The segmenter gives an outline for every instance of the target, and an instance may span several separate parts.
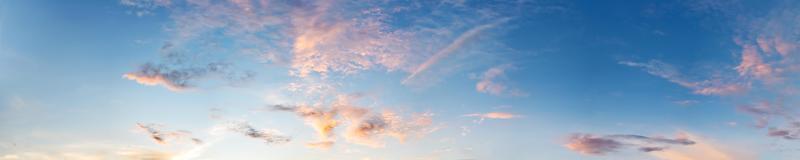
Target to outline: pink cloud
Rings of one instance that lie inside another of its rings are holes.
[[[484,72],[476,78],[481,81],[477,82],[475,87],[478,92],[491,94],[494,95],[502,95],[521,96],[525,96],[528,94],[518,89],[514,88],[510,88],[509,86],[502,82],[505,77],[506,71],[507,70],[514,67],[510,64],[502,64],[504,65],[499,65],[491,68]]]

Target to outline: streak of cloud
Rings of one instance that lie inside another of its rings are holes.
[[[191,133],[187,131],[177,130],[179,131],[166,131],[162,129],[162,125],[154,124],[148,124],[136,123],[137,129],[138,129],[147,133],[152,140],[159,144],[167,144],[168,141],[177,140],[182,140],[187,139],[196,144],[201,144],[204,142],[198,138],[191,137]]]
[[[430,67],[442,59],[445,58],[452,53],[458,50],[464,44],[477,35],[485,30],[490,29],[507,21],[511,18],[503,18],[491,23],[478,26],[471,29],[465,32],[459,36],[444,48],[438,51],[425,61],[414,69],[409,76],[405,78],[402,82],[403,84],[407,84],[409,81],[414,80],[417,75],[425,71]]]
[[[731,95],[746,92],[749,88],[749,83],[744,82],[740,82],[736,79],[713,79],[694,81],[688,79],[674,66],[658,60],[651,60],[645,63],[626,61],[621,61],[618,63],[627,66],[640,68],[649,74],[660,77],[683,87],[691,89],[693,93],[701,95]]]
[[[265,143],[270,144],[282,144],[287,143],[291,141],[291,137],[283,135],[277,131],[273,130],[256,129],[253,126],[246,122],[238,121],[232,121],[221,126],[218,126],[225,130],[238,133],[248,137],[261,140]]]
[[[673,145],[686,146],[695,144],[696,142],[685,137],[681,137],[673,139],[657,137],[651,137],[636,135],[625,134],[600,136],[589,134],[572,134],[569,138],[565,147],[578,153],[590,155],[604,155],[608,153],[615,152],[623,148],[630,147],[634,147],[643,152],[654,152],[666,150],[669,146]]]
[[[523,116],[515,114],[504,112],[489,112],[487,113],[474,113],[462,115],[462,116],[467,117],[474,117],[478,118],[477,123],[481,123],[486,119],[509,119],[520,118]]]

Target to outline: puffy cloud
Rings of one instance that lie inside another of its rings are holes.
[[[163,125],[153,124],[148,124],[136,123],[137,129],[138,129],[147,133],[150,137],[154,141],[159,144],[167,144],[168,141],[175,140],[180,140],[187,139],[191,141],[196,144],[201,144],[203,141],[197,138],[191,137],[191,133],[187,131],[177,130],[179,131],[166,131],[162,129]]]
[[[437,128],[431,128],[432,122],[431,118],[433,115],[429,113],[413,115],[407,119],[400,116],[397,113],[389,111],[375,112],[370,109],[352,105],[351,100],[352,96],[341,95],[335,101],[330,103],[329,107],[298,105],[299,106],[281,105],[271,105],[272,110],[293,112],[304,119],[306,123],[317,131],[318,141],[309,143],[306,146],[313,148],[330,148],[334,143],[335,138],[334,129],[341,125],[347,125],[342,135],[346,141],[351,143],[373,147],[382,147],[386,144],[382,141],[383,137],[392,137],[402,141],[409,137],[419,137],[431,132]]]
[[[613,152],[626,147],[636,147],[639,151],[646,152],[664,151],[671,145],[676,145],[685,146],[697,143],[685,137],[680,137],[673,139],[657,137],[650,137],[638,135],[612,135],[600,136],[589,134],[582,134],[574,134],[570,136],[564,147],[582,154],[593,155],[602,155]]]

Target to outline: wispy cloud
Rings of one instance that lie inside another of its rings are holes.
[[[173,91],[180,91],[192,88],[195,86],[191,83],[195,79],[202,78],[213,75],[219,75],[224,77],[225,79],[235,81],[246,80],[253,76],[251,73],[240,73],[234,72],[229,69],[229,65],[221,63],[211,63],[201,67],[193,67],[173,69],[166,65],[159,65],[151,63],[146,63],[140,67],[140,69],[134,72],[124,74],[123,77],[127,79],[132,80],[144,85],[161,85]]]
[[[461,46],[474,37],[485,30],[492,28],[509,20],[509,18],[503,18],[491,23],[478,26],[471,29],[465,32],[459,36],[444,48],[438,51],[425,61],[414,69],[407,78],[406,78],[401,82],[404,84],[408,83],[410,80],[414,80],[416,76],[420,73],[425,71],[434,64],[446,57],[450,54],[458,50]]]
[[[604,155],[608,153],[615,152],[623,148],[630,147],[634,147],[643,152],[647,152],[662,151],[673,145],[685,146],[697,143],[685,137],[681,137],[673,139],[656,137],[650,137],[638,135],[632,135],[624,134],[600,136],[589,134],[582,134],[578,133],[570,136],[567,143],[564,147],[582,154],[593,155]]]
[[[137,129],[141,130],[148,134],[150,138],[159,144],[167,144],[168,141],[179,140],[189,140],[196,144],[203,144],[202,140],[192,137],[190,132],[181,130],[173,131],[169,131],[161,129],[164,126],[156,124],[151,124],[153,123],[147,124],[137,123],[136,125]]]
[[[657,60],[650,60],[649,62],[641,63],[642,62],[621,61],[618,63],[623,65],[640,68],[649,74],[663,78],[671,82],[687,88],[691,89],[693,93],[703,95],[728,95],[742,93],[749,89],[749,83],[739,81],[735,78],[727,79],[723,79],[717,78],[705,80],[695,81],[690,80],[684,75],[674,66]]]
[[[291,137],[282,135],[281,133],[275,130],[256,129],[248,123],[243,121],[231,121],[215,128],[216,129],[221,129],[242,134],[243,135],[252,138],[261,140],[265,143],[270,144],[280,144],[287,143],[291,141]]]
[[[490,112],[486,113],[475,113],[462,115],[465,117],[476,117],[480,119],[476,122],[480,123],[486,119],[509,119],[520,118],[523,116],[506,112]]]
[[[506,70],[513,68],[512,64],[503,64],[491,68],[484,72],[480,75],[475,78],[480,80],[476,85],[476,91],[496,95],[522,96],[526,96],[528,94],[516,88],[512,88],[503,82],[506,74]]]

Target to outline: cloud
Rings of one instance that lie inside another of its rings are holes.
[[[724,80],[719,78],[697,81],[688,80],[685,75],[681,74],[677,68],[672,65],[656,60],[651,60],[645,63],[626,61],[621,61],[618,63],[627,66],[640,68],[649,74],[660,77],[686,88],[692,89],[694,94],[705,95],[728,95],[742,93],[749,89],[748,83],[737,82],[737,79],[728,79]]]
[[[124,74],[123,77],[130,80],[133,80],[140,84],[152,86],[157,85],[161,85],[173,91],[182,91],[194,87],[191,80],[209,76],[212,74],[222,75],[229,80],[244,80],[252,77],[252,73],[237,73],[229,70],[229,64],[219,63],[211,63],[201,67],[191,67],[174,69],[166,65],[158,65],[151,63],[146,63],[140,67],[140,69],[134,72]]]
[[[493,67],[489,69],[479,76],[474,77],[480,81],[476,84],[476,89],[478,92],[491,94],[494,95],[503,95],[520,96],[524,96],[528,94],[518,89],[511,88],[500,81],[505,77],[506,71],[514,67],[510,64],[504,64]]]
[[[281,135],[278,131],[272,130],[267,130],[257,129],[253,127],[253,126],[246,122],[238,121],[232,121],[230,122],[218,127],[220,127],[232,132],[236,132],[248,137],[261,140],[265,143],[270,144],[282,144],[287,143],[291,141],[291,137]]]
[[[305,120],[307,125],[311,126],[317,133],[318,141],[309,143],[307,145],[313,148],[327,148],[333,145],[333,130],[339,125],[339,121],[336,118],[338,110],[318,108],[307,106],[299,106],[277,105],[272,105],[271,108],[275,111],[283,111],[294,112],[297,116],[301,117]]]
[[[589,155],[604,155],[608,153],[615,152],[622,148],[631,147],[636,147],[639,151],[646,152],[665,151],[669,146],[673,145],[686,146],[695,144],[696,142],[683,137],[672,139],[657,137],[650,137],[638,135],[631,135],[625,134],[600,136],[589,134],[582,134],[578,133],[570,136],[565,147],[579,153]]]
[[[552,10],[563,10],[563,7],[528,2],[498,3],[492,5],[443,3],[436,1],[399,2],[389,1],[262,1],[247,0],[227,1],[181,0],[121,0],[121,4],[148,15],[156,9],[163,9],[172,22],[168,24],[165,31],[171,36],[165,43],[161,52],[167,60],[178,56],[189,57],[177,61],[169,60],[164,64],[171,65],[185,62],[218,60],[229,57],[252,60],[278,67],[286,67],[289,75],[295,78],[346,76],[369,70],[409,72],[405,81],[412,80],[433,65],[457,51],[471,40],[506,22],[512,17],[533,12],[539,13]],[[189,78],[132,74],[133,79],[143,79],[141,83],[162,84],[173,89],[183,89],[181,80]],[[474,45],[474,52],[489,52],[503,49],[488,45]],[[481,44],[501,44],[494,37],[484,37]]]
[[[276,111],[294,112],[298,116],[304,119],[306,123],[317,131],[318,141],[309,143],[306,146],[313,148],[329,148],[335,143],[335,136],[334,129],[342,125],[347,126],[341,135],[347,142],[372,147],[382,147],[386,144],[382,141],[383,137],[392,137],[402,141],[410,137],[420,137],[432,132],[437,128],[431,128],[433,114],[428,113],[412,115],[410,118],[403,118],[394,112],[390,111],[375,112],[368,108],[354,106],[351,102],[354,96],[346,95],[339,95],[335,101],[330,103],[328,107],[300,105],[295,106],[289,105],[273,105],[269,107]]]
[[[509,20],[509,18],[503,18],[491,23],[478,26],[471,29],[465,32],[459,36],[444,48],[438,51],[425,61],[414,69],[406,79],[401,83],[405,84],[409,81],[414,79],[419,73],[423,72],[436,63],[450,54],[461,48],[461,46],[474,37],[485,30],[492,28]]]
[[[569,149],[578,152],[582,154],[595,155],[603,155],[610,152],[613,152],[622,147],[624,145],[620,142],[612,139],[603,138],[588,134],[575,134],[570,137],[568,142],[565,146]]]
[[[480,119],[476,122],[480,123],[486,119],[511,119],[523,117],[521,115],[511,114],[513,113],[501,112],[489,112],[487,113],[475,113],[462,115],[462,116],[467,117],[476,117]]]
[[[196,144],[202,144],[202,140],[192,137],[190,132],[178,130],[179,131],[165,131],[161,129],[163,125],[153,124],[147,124],[137,123],[136,125],[139,130],[143,131],[148,134],[150,138],[159,144],[167,144],[168,141],[177,140],[189,140]]]
[[[138,16],[152,15],[153,10],[157,9],[158,8],[171,6],[172,2],[171,0],[120,0],[121,5],[129,6],[135,8],[137,10],[130,12]]]
[[[771,82],[777,81],[779,78],[775,74],[775,69],[768,64],[766,64],[760,56],[756,46],[750,45],[743,45],[740,64],[735,68],[738,72],[740,76],[750,76],[764,81]]]
[[[771,103],[768,101],[761,101],[753,104],[743,105],[738,107],[739,111],[753,116],[756,120],[755,127],[760,128],[768,128],[766,136],[773,137],[789,140],[795,140],[800,139],[800,121],[795,117],[796,113],[792,110],[783,106],[781,103]],[[776,121],[780,123],[770,123],[770,121]]]

